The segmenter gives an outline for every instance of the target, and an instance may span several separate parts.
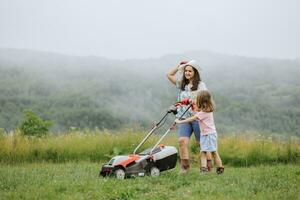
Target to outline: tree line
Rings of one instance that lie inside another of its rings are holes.
[[[24,111],[29,109],[45,120],[53,120],[52,131],[65,131],[72,127],[80,128],[117,129],[124,127],[139,127],[145,129],[157,120],[170,105],[176,101],[176,90],[166,79],[165,75],[168,69],[172,67],[180,57],[195,57],[195,52],[192,54],[168,56],[156,59],[120,61],[93,57],[77,57],[22,50],[1,49],[0,54],[0,127],[8,131],[13,130],[25,119]],[[220,132],[225,132],[253,130],[284,134],[299,135],[300,104],[299,69],[299,61],[246,58],[227,56],[197,52],[199,57],[207,68],[201,72],[204,80],[213,94],[217,105],[216,115],[216,123]]]

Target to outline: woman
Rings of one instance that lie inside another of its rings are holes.
[[[175,67],[170,70],[167,75],[168,79],[179,89],[178,96],[178,101],[188,98],[195,102],[197,95],[198,90],[207,90],[205,83],[201,80],[200,75],[198,70],[200,69],[195,59],[190,61],[184,61]],[[179,124],[178,128],[179,144],[179,151],[181,162],[180,161],[181,167],[180,174],[184,174],[188,172],[190,166],[189,163],[189,157],[188,146],[190,138],[193,132],[198,145],[200,142],[200,131],[198,121],[194,121],[192,122]],[[194,112],[190,109],[181,119],[185,119],[194,115]],[[186,108],[185,106],[179,108],[178,113],[176,116],[177,118],[182,115]]]

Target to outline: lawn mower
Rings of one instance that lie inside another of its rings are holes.
[[[175,121],[161,137],[154,146],[147,149],[137,154],[137,151],[146,141],[154,132],[157,129],[165,122],[167,117],[170,113],[177,114],[177,107],[184,105],[188,105],[184,113],[179,117],[181,118],[192,106],[188,98],[182,101],[176,103],[169,108],[166,113],[162,118],[150,131],[133,151],[133,154],[127,155],[121,155],[113,157],[109,162],[104,164],[101,168],[99,175],[104,177],[109,176],[114,176],[118,179],[122,179],[132,177],[149,175],[154,177],[160,175],[160,172],[167,170],[172,169],[176,167],[177,159],[177,154],[178,152],[176,148],[172,146],[167,146],[160,144],[160,143],[171,130],[175,125]]]

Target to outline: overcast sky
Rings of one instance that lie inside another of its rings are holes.
[[[0,48],[20,48],[50,51],[73,55],[92,55],[118,59],[159,57],[167,54],[178,53],[193,50],[207,50],[221,53],[257,57],[290,58],[300,58],[300,1],[295,0],[156,0],[0,0]]]

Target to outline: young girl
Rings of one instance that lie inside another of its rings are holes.
[[[207,153],[211,153],[215,160],[215,164],[217,167],[216,173],[221,174],[225,171],[224,170],[221,159],[217,151],[217,134],[214,122],[213,114],[214,108],[214,103],[210,93],[206,90],[198,92],[196,100],[197,112],[195,115],[184,120],[180,120],[176,119],[175,122],[179,124],[191,122],[198,119],[201,132],[201,138],[200,142],[201,150],[201,167],[200,172],[204,173],[208,171],[207,166]]]

